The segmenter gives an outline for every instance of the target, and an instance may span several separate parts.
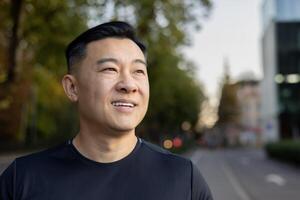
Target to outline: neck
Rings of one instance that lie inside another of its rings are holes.
[[[134,130],[126,133],[121,133],[116,137],[116,133],[112,134],[102,134],[101,131],[93,132],[81,129],[74,139],[73,144],[78,151],[84,156],[88,158],[97,162],[104,163],[108,163],[120,160],[130,154],[133,150],[137,142],[137,138],[135,134]]]

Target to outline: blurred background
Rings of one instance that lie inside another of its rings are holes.
[[[298,199],[300,194],[300,62],[300,0],[188,0],[70,0],[66,1],[54,0],[0,0],[0,172],[18,155],[55,145],[74,136],[78,130],[78,119],[75,108],[66,98],[61,85],[61,79],[67,70],[64,52],[66,45],[81,32],[92,26],[112,20],[122,20],[127,21],[137,28],[138,35],[148,46],[148,69],[151,93],[149,109],[145,118],[137,130],[138,135],[175,153],[180,153],[192,159],[200,169],[210,186],[216,200]]]

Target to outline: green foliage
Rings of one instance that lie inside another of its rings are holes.
[[[75,128],[74,121],[76,122],[76,115],[73,108],[69,104],[63,92],[60,82],[62,76],[66,71],[66,64],[64,54],[65,48],[69,41],[85,29],[87,25],[89,6],[85,1],[79,0],[66,1],[52,0],[39,1],[33,0],[24,0],[22,5],[20,26],[18,31],[19,37],[17,68],[18,81],[11,83],[10,88],[14,88],[14,84],[22,84],[30,81],[29,87],[21,88],[27,95],[20,95],[19,91],[9,94],[14,99],[22,99],[23,103],[19,104],[19,111],[11,113],[11,109],[2,110],[2,114],[6,117],[8,122],[15,121],[14,124],[6,123],[5,125],[9,127],[13,126],[18,128],[13,130],[19,139],[33,143],[45,138],[50,138],[58,134],[70,135]],[[0,9],[1,17],[0,28],[0,38],[4,45],[0,47],[0,67],[5,65],[6,49],[13,21],[9,12],[11,6],[9,1],[3,3]],[[0,74],[5,77],[5,68],[0,68]],[[20,114],[22,116],[21,121],[13,120],[19,118]],[[0,127],[4,130],[10,131],[10,128]],[[9,111],[11,115],[4,114]],[[15,107],[18,105],[10,104]],[[5,135],[13,135],[11,133]],[[0,99],[7,99],[6,97]]]
[[[32,97],[36,99],[35,103],[36,109],[34,112],[33,118],[36,123],[36,130],[38,134],[42,137],[49,137],[52,135],[57,134],[63,130],[72,130],[73,126],[59,126],[60,122],[63,118],[63,116],[70,115],[66,120],[74,120],[75,113],[70,110],[69,100],[68,102],[61,85],[60,82],[55,75],[45,68],[41,67],[35,68],[35,73],[34,82],[36,83],[35,88],[36,89]],[[66,134],[70,136],[70,133]]]
[[[49,72],[60,76],[66,72],[66,64],[64,54],[64,50],[69,41],[76,36],[83,30],[86,28],[87,14],[81,11],[81,9],[73,9],[82,5],[80,3],[76,3],[80,1],[71,1],[77,6],[72,6],[72,4],[67,1],[52,0],[40,1],[27,0],[27,4],[25,6],[25,20],[23,24],[22,38],[26,44],[26,49],[31,51],[34,55],[32,61],[34,67],[41,66],[49,69]]]
[[[267,153],[269,157],[287,162],[295,164],[299,166],[300,166],[300,141],[298,140],[285,140],[281,141],[272,143],[268,143],[265,147]]]
[[[66,46],[70,41],[87,27],[88,11],[88,6],[86,6],[84,1],[58,1],[49,0],[47,1],[28,1],[26,17],[29,23],[24,23],[24,28],[23,37],[29,47],[32,51],[34,55],[32,60],[34,81],[33,86],[34,93],[31,96],[32,107],[29,122],[29,130],[34,132],[38,138],[50,138],[62,134],[67,136],[72,134],[75,130],[77,126],[74,122],[77,122],[75,109],[71,106],[64,93],[60,82],[63,74],[66,73],[66,63],[64,55],[64,51]]]
[[[156,80],[152,82],[151,89],[151,96],[150,107],[149,111],[148,120],[153,123],[160,123],[160,126],[163,130],[166,129],[170,131],[174,131],[174,129],[178,129],[183,121],[189,121],[193,124],[195,124],[198,118],[198,114],[200,109],[200,104],[203,98],[201,90],[195,81],[186,75],[183,71],[178,68],[174,67],[174,69],[170,68],[163,67],[158,69]]]
[[[68,1],[52,0],[39,1],[35,0],[23,0],[19,34],[18,59],[18,76],[30,82],[27,92],[28,96],[23,99],[22,115],[26,116],[22,123],[21,133],[26,140],[33,141],[43,138],[56,137],[61,134],[68,135],[76,130],[77,118],[74,109],[66,99],[59,81],[66,70],[66,64],[64,56],[65,45],[86,28],[88,24],[93,24],[114,19],[125,20],[137,27],[138,34],[145,42],[148,47],[148,67],[151,90],[151,95],[149,111],[143,125],[145,134],[151,133],[150,129],[160,134],[166,130],[172,131],[178,130],[183,121],[188,121],[195,125],[197,120],[201,102],[204,96],[200,86],[192,75],[194,74],[193,65],[184,59],[180,52],[180,47],[189,43],[187,30],[198,28],[200,24],[198,18],[202,17],[208,13],[211,4],[209,0],[188,1],[166,0],[121,0],[72,0]],[[9,11],[10,1],[6,1],[0,4],[0,21],[0,77],[5,77],[5,70],[1,66],[5,59],[6,44],[5,43],[10,36],[12,21]],[[113,7],[113,11],[107,11],[108,7]],[[0,101],[3,105],[5,105],[5,101]]]

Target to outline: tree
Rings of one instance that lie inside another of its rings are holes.
[[[238,85],[236,84],[231,83],[230,77],[229,74],[229,67],[227,62],[225,62],[225,75],[221,92],[221,96],[219,105],[218,110],[218,119],[217,124],[221,124],[232,123],[236,124],[239,122],[240,110],[240,109],[237,97],[237,89]]]
[[[51,124],[55,128],[59,121],[58,118],[53,116],[53,113],[59,114],[56,116],[63,116],[62,112],[68,112],[65,108],[67,102],[63,97],[62,89],[60,85],[60,80],[61,76],[66,70],[64,58],[64,49],[68,41],[86,27],[87,21],[87,9],[83,1],[77,0],[67,2],[56,0],[37,1],[31,0],[13,0],[11,1],[1,1],[0,6],[1,19],[0,28],[0,37],[1,43],[0,50],[1,54],[0,61],[0,118],[1,132],[0,137],[3,141],[21,139],[25,139],[27,130],[33,130],[29,127],[35,126],[34,130],[42,136],[45,135],[50,126],[41,127],[41,124]],[[53,120],[47,120],[47,123],[43,122],[43,115],[47,115]],[[82,9],[72,9],[79,6]],[[46,102],[52,101],[50,105]],[[47,84],[42,84],[42,82],[47,82]]]
[[[228,70],[229,67],[226,61],[225,66],[225,75],[221,92],[221,95],[218,110],[218,119],[215,126],[219,127],[220,132],[219,132],[221,140],[223,141],[223,145],[234,145],[238,144],[238,133],[240,112],[240,108],[239,103],[237,98],[237,94],[238,84],[233,83],[231,82]]]
[[[237,95],[237,86],[236,84],[224,83],[223,87],[222,88],[222,92],[220,101],[219,105],[218,114],[218,119],[217,123],[221,124],[228,123],[238,123],[239,119],[240,110],[236,95]]]

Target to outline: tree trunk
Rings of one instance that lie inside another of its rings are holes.
[[[13,82],[15,78],[15,76],[17,61],[16,62],[17,57],[16,55],[19,42],[18,33],[19,29],[19,25],[21,13],[21,9],[23,1],[21,0],[11,0],[11,9],[12,27],[11,34],[9,39],[8,54],[8,65],[7,78],[6,82],[9,83]]]

